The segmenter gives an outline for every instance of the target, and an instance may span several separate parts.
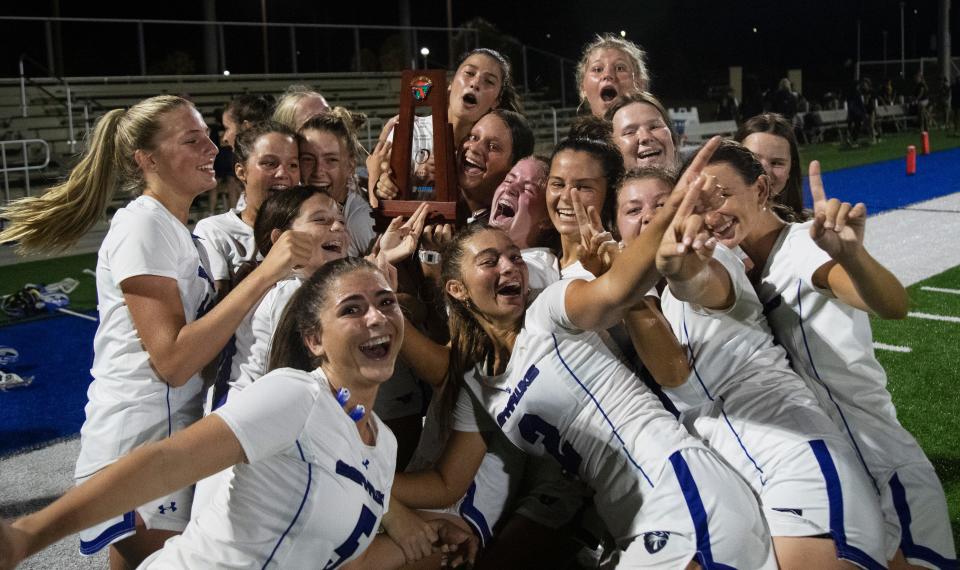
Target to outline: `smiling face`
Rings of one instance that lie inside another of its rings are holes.
[[[547,171],[546,165],[533,157],[520,160],[509,172],[494,194],[491,206],[490,225],[505,231],[517,246],[523,249],[533,246],[547,218],[545,194]]]
[[[270,132],[257,138],[246,161],[236,165],[235,171],[238,179],[244,186],[247,205],[256,211],[270,193],[284,190],[299,183],[300,174],[297,142],[291,137],[282,133]]]
[[[460,188],[471,209],[485,208],[491,203],[493,194],[510,169],[513,147],[511,132],[505,122],[495,114],[487,114],[472,127],[470,134],[463,142],[458,157],[458,180]]]
[[[770,181],[770,189],[771,195],[776,196],[782,192],[788,181],[792,164],[789,140],[771,133],[752,133],[743,140],[743,145],[754,153],[760,161]]]
[[[602,118],[606,111],[618,96],[633,93],[641,89],[632,60],[626,53],[619,49],[613,48],[599,48],[592,51],[587,58],[585,72],[580,86],[581,97],[587,101],[594,116]]]
[[[308,277],[325,264],[331,261],[345,257],[348,240],[348,236],[343,216],[337,203],[329,196],[318,193],[304,201],[300,208],[299,214],[292,223],[290,229],[310,234],[313,238],[314,248],[311,258],[303,267],[301,271],[302,275]]]
[[[373,269],[357,269],[334,279],[327,287],[326,299],[320,310],[320,333],[305,340],[311,352],[322,359],[322,367],[329,378],[336,378],[345,385],[364,388],[381,385],[393,375],[395,361],[403,339],[403,317],[395,294],[381,273]]]
[[[616,112],[612,120],[613,134],[614,141],[623,155],[625,169],[631,169],[643,166],[658,166],[670,169],[676,168],[676,150],[670,130],[664,118],[654,105],[639,102],[627,105]]]
[[[469,300],[484,319],[500,327],[513,327],[523,316],[526,309],[528,293],[528,277],[527,268],[519,249],[503,231],[491,229],[476,234],[462,243],[463,255],[460,266],[461,279],[448,281],[445,285],[447,293],[464,304]]]
[[[579,236],[580,231],[574,211],[570,190],[577,189],[585,209],[592,205],[599,212],[603,206],[607,191],[607,181],[600,161],[587,152],[572,150],[563,150],[555,155],[552,161],[547,184],[547,210],[551,221],[560,235],[571,237]]]
[[[729,248],[736,247],[747,237],[762,213],[768,197],[768,182],[766,176],[762,175],[753,184],[748,184],[739,173],[730,164],[720,162],[707,165],[703,170],[704,175],[715,176],[721,204],[716,210],[708,211],[705,218],[707,228],[722,243]]]
[[[653,219],[658,210],[665,204],[672,190],[670,186],[663,180],[653,177],[640,179],[628,179],[621,188],[618,195],[617,208],[617,225],[621,238],[626,245],[632,242],[648,225]]]
[[[354,163],[340,137],[330,132],[316,129],[307,129],[302,132],[303,140],[300,149],[302,183],[326,188],[329,193],[339,202],[343,203],[347,196],[347,183],[354,170]]]
[[[151,151],[137,150],[138,162],[143,170],[148,186],[168,188],[176,193],[191,197],[213,188],[217,185],[212,163],[217,153],[216,146],[209,137],[209,131],[199,112],[192,105],[182,105],[162,115],[160,121],[162,126],[153,141],[154,147]]]
[[[449,97],[448,109],[449,115],[471,122],[475,122],[491,109],[496,107],[499,103],[499,99],[503,84],[502,68],[496,60],[488,55],[477,53],[468,57],[458,68],[451,82]]]

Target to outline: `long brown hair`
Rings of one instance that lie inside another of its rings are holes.
[[[313,355],[306,346],[305,339],[312,335],[317,335],[322,332],[320,315],[329,298],[329,289],[335,280],[349,273],[362,270],[378,272],[378,268],[366,259],[349,257],[333,261],[322,266],[295,292],[283,312],[274,335],[267,370],[271,371],[278,368],[288,367],[306,371],[310,371],[323,364],[323,358]]]
[[[740,127],[735,135],[734,140],[741,143],[751,134],[758,133],[766,133],[784,138],[789,144],[790,150],[791,166],[787,182],[782,192],[776,195],[771,195],[769,202],[774,211],[787,221],[803,221],[809,217],[803,208],[802,189],[802,173],[797,139],[791,122],[781,115],[776,113],[763,113],[747,119]]]
[[[163,116],[182,106],[193,106],[190,102],[180,97],[164,95],[143,100],[129,109],[116,109],[108,112],[98,121],[88,141],[88,147],[77,166],[72,169],[66,181],[50,188],[41,196],[18,199],[0,211],[0,216],[10,220],[9,226],[0,233],[0,243],[18,241],[19,252],[63,250],[72,245],[98,221],[118,188],[137,195],[146,187],[143,175],[133,156],[136,150],[154,150],[156,137],[163,125]]]

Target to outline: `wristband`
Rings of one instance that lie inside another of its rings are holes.
[[[420,261],[426,264],[433,265],[438,265],[441,261],[441,256],[438,252],[434,251],[426,250],[419,250],[419,257]]]

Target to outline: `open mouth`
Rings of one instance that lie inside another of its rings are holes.
[[[716,226],[710,229],[714,236],[719,239],[728,239],[732,237],[734,233],[735,219],[729,219],[722,223],[722,225]]]
[[[576,221],[576,217],[575,212],[572,208],[563,208],[557,207],[556,211],[560,220],[563,221]]]
[[[283,191],[289,189],[290,187],[289,185],[285,184],[277,184],[269,187],[268,190],[271,192]]]
[[[469,105],[474,105],[478,104],[478,100],[476,94],[471,92],[469,92],[463,95],[463,102]]]
[[[516,212],[514,205],[505,200],[501,200],[497,203],[494,215],[495,218],[504,218],[511,219],[515,216]]]
[[[654,149],[649,149],[638,153],[637,158],[639,160],[644,160],[662,155],[662,150]]]
[[[616,88],[608,85],[601,89],[600,94],[601,99],[605,102],[609,102],[617,97],[618,93]]]
[[[376,360],[385,358],[389,353],[391,345],[391,337],[388,335],[384,335],[372,339],[360,345],[359,349],[366,357]]]
[[[522,289],[521,285],[519,281],[512,281],[514,282],[505,283],[501,285],[497,288],[497,295],[502,296],[513,297],[517,297],[522,293]]]
[[[211,163],[201,166],[197,167],[197,170],[208,173],[214,173],[214,166],[212,162]]]
[[[322,250],[338,253],[342,253],[343,246],[342,245],[342,241],[337,240],[322,243],[321,246]]]
[[[463,160],[464,166],[464,172],[468,174],[482,174],[486,170],[484,166],[465,157]]]

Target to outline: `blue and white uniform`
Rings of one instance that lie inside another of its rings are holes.
[[[227,281],[232,283],[240,266],[245,262],[258,262],[261,258],[256,246],[253,228],[245,223],[240,216],[241,209],[236,208],[222,214],[211,216],[200,220],[196,225],[193,232],[206,252],[210,265],[210,276],[215,281]]]
[[[202,380],[196,374],[180,387],[172,387],[158,377],[142,344],[123,296],[121,285],[128,278],[145,275],[175,279],[187,324],[202,316],[212,304],[214,292],[213,283],[201,260],[207,256],[198,248],[188,229],[158,201],[148,196],[140,196],[115,214],[99,251],[96,275],[100,323],[94,338],[93,380],[87,391],[86,419],[81,429],[81,448],[74,473],[78,484],[142,444],[160,440],[196,421],[202,414],[201,390]],[[189,519],[192,489],[187,488],[137,508],[148,529],[181,531]],[[80,532],[82,553],[88,555],[134,533],[135,515],[131,512]]]
[[[755,498],[747,485],[661,406],[655,395],[620,361],[595,332],[576,329],[565,312],[565,294],[571,280],[565,280],[548,287],[529,307],[504,374],[488,376],[479,367],[465,375],[464,382],[512,442],[529,454],[553,456],[568,473],[576,474],[595,491],[594,499],[598,511],[623,550],[619,568],[684,568],[693,557],[705,568],[776,568],[770,536]]]
[[[874,356],[871,328],[867,314],[842,302],[813,284],[813,274],[832,259],[809,236],[811,222],[784,226],[760,275],[757,291],[776,339],[788,352],[792,367],[805,379],[824,409],[851,443],[870,476],[875,492],[880,495],[886,529],[886,555],[889,560],[899,548],[910,563],[935,568],[957,568],[957,559],[943,489],[932,466],[911,434],[900,425],[889,393],[886,389],[886,373]]]
[[[868,569],[886,568],[880,505],[851,445],[827,416],[801,378],[789,366],[784,349],[776,345],[762,312],[762,307],[740,261],[729,249],[717,244],[713,258],[727,270],[735,299],[729,309],[716,311],[678,300],[668,286],[662,294],[662,310],[683,348],[689,353],[691,372],[684,385],[662,389],[681,413],[680,419],[693,434],[699,436],[748,482],[758,495],[773,536],[815,536],[830,534],[836,543],[838,556]]]
[[[142,568],[155,569],[232,568],[336,568],[361,554],[371,541],[388,506],[396,460],[396,438],[374,413],[376,443],[369,447],[362,440],[356,426],[337,401],[321,369],[309,372],[285,368],[273,371],[231,398],[216,412],[237,436],[248,462],[234,466],[232,484],[220,487],[210,503],[181,535],[169,540],[161,551],[143,564]]]

